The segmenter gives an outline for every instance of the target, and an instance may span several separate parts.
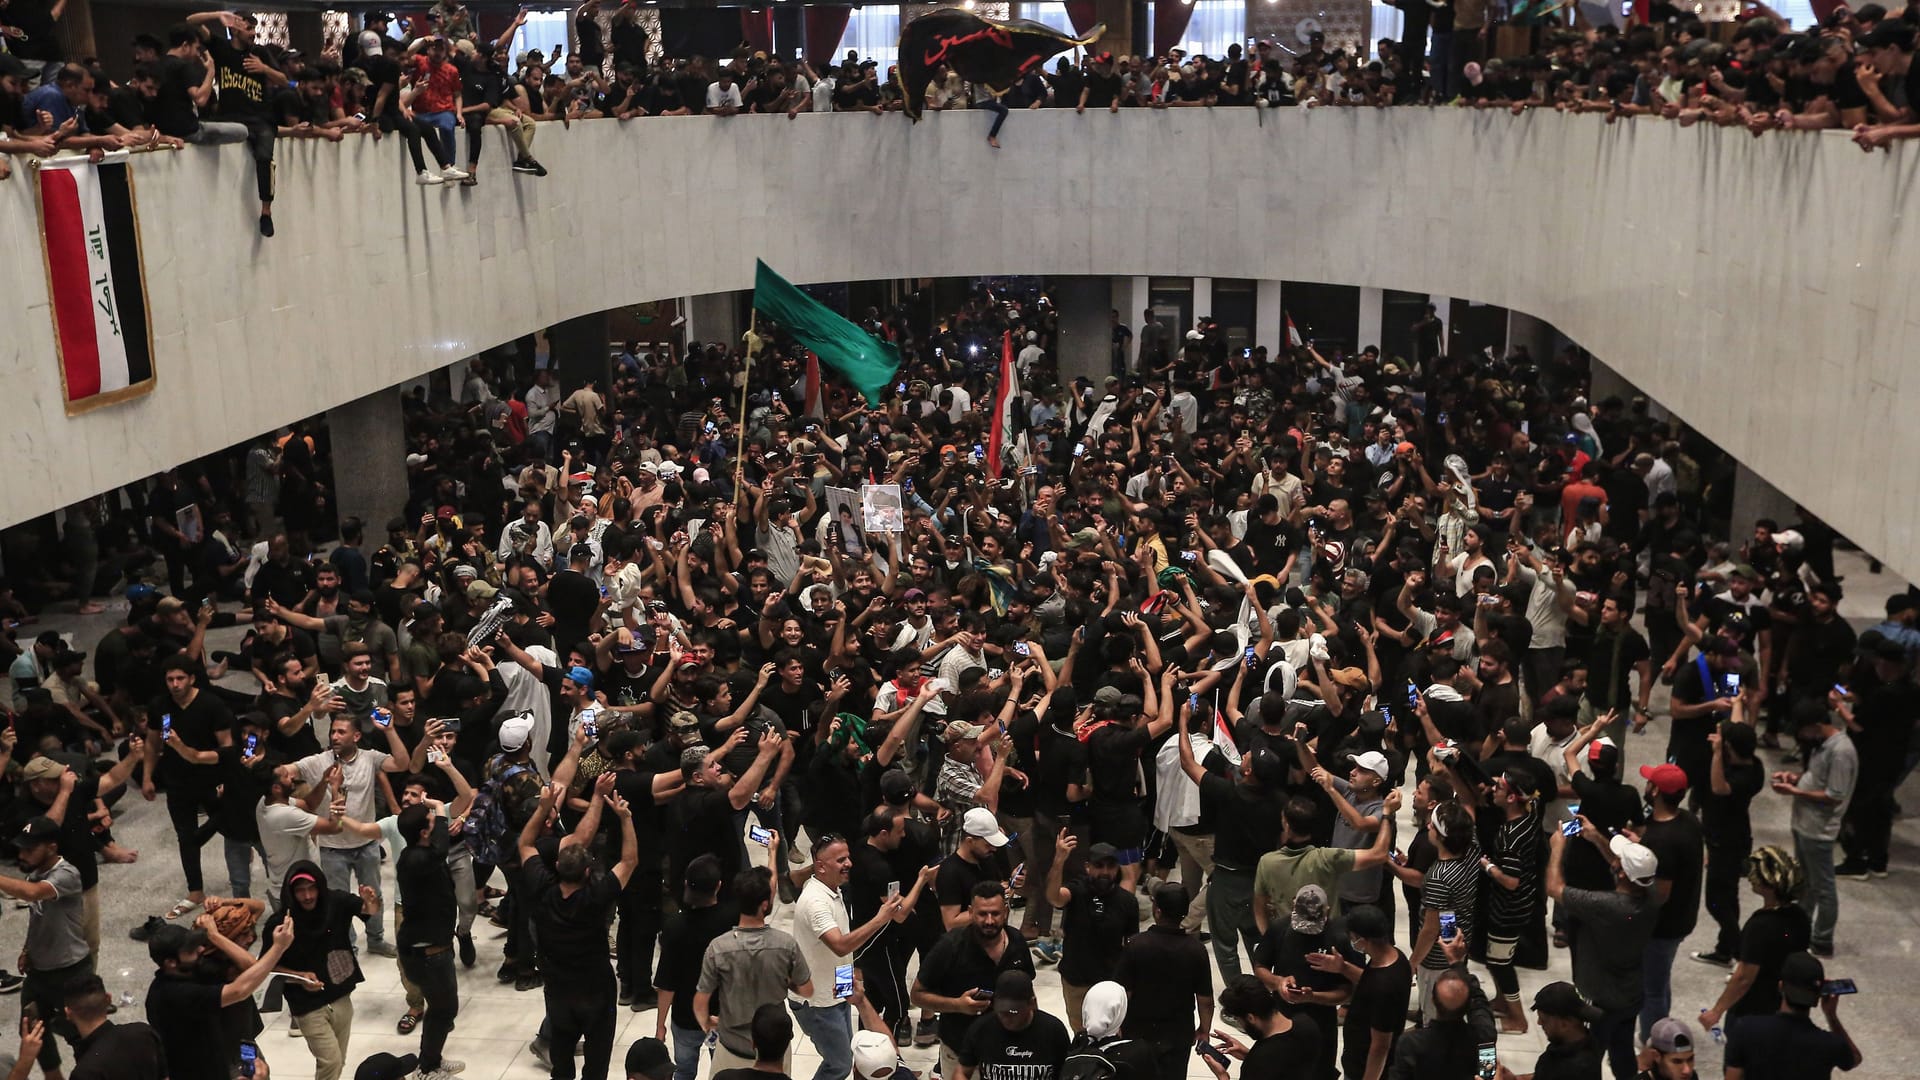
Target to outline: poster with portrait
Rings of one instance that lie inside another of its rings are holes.
[[[862,528],[863,514],[859,492],[853,489],[828,487],[826,492],[829,515],[826,534],[822,539],[823,545],[837,542],[843,554],[856,559],[862,556],[866,549]]]
[[[871,533],[900,533],[904,531],[901,488],[896,484],[871,484],[862,486],[861,497],[865,530]]]

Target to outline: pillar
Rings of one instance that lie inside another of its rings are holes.
[[[1370,345],[1379,346],[1384,328],[1384,290],[1362,286],[1359,290],[1358,318],[1355,331],[1354,350],[1358,351]]]
[[[319,10],[307,11],[288,11],[287,18],[289,47],[300,50],[303,55],[318,57],[328,43],[324,36],[322,14]]]
[[[1793,500],[1743,464],[1736,464],[1730,530],[1730,535],[1737,544],[1750,538],[1754,522],[1762,518],[1769,518],[1783,526],[1799,518]]]
[[[1552,359],[1555,350],[1553,329],[1549,323],[1518,311],[1508,310],[1507,352],[1511,353],[1516,348],[1525,347],[1536,363],[1543,363]]]
[[[1270,356],[1277,356],[1286,343],[1286,339],[1281,281],[1263,279],[1256,282],[1254,345],[1266,345]]]
[[[608,321],[605,311],[564,321],[548,328],[547,335],[549,354],[547,366],[555,371],[561,386],[569,392],[591,379],[596,380],[603,390],[609,385],[611,361]]]
[[[1194,316],[1196,320],[1212,315],[1213,303],[1213,279],[1209,277],[1195,277],[1193,281],[1192,299]],[[1181,328],[1182,333],[1191,328]]]
[[[1111,372],[1111,347],[1110,312],[1114,309],[1112,280],[1106,277],[1072,276],[1050,279],[1051,293],[1059,311],[1059,353],[1057,365],[1063,383],[1085,376],[1097,389]]]
[[[680,309],[686,314],[685,334],[687,342],[721,342],[736,347],[747,326],[746,306],[741,303],[742,292],[721,292],[683,298]]]
[[[1095,0],[1096,21],[1104,24],[1106,28],[1104,35],[1094,48],[1097,51],[1109,51],[1118,56],[1149,53],[1151,49],[1151,40],[1145,48],[1136,47],[1133,19],[1134,4],[1131,0]]]
[[[400,391],[391,387],[327,411],[332,450],[337,509],[341,518],[356,517],[367,523],[375,536],[385,521],[403,510],[410,491],[405,461],[406,449]]]
[[[1143,276],[1114,276],[1111,282],[1112,308],[1119,310],[1121,322],[1128,327],[1137,335],[1144,322],[1144,313],[1151,305],[1150,278]]]

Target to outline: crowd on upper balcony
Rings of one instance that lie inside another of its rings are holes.
[[[850,50],[839,62],[783,61],[742,45],[726,60],[658,54],[630,3],[603,20],[596,0],[574,12],[573,47],[513,53],[524,10],[496,38],[484,38],[468,8],[448,0],[401,24],[385,11],[366,14],[363,28],[311,55],[257,41],[254,16],[218,10],[193,14],[160,39],[144,34],[131,41],[132,76],[123,83],[106,77],[98,57],[64,57],[55,29],[66,0],[20,0],[0,9],[0,179],[9,173],[7,157],[245,141],[256,162],[261,232],[272,236],[273,150],[277,139],[399,135],[421,185],[478,184],[486,127],[505,128],[514,172],[545,175],[531,148],[544,123],[696,114],[886,112],[902,107],[897,74]],[[944,66],[936,68],[924,95],[930,111],[983,107],[996,113],[990,141],[1011,109],[1231,106],[1283,107],[1427,105],[1590,112],[1745,126],[1751,130],[1850,128],[1866,150],[1920,133],[1913,53],[1920,6],[1892,15],[1878,3],[1838,8],[1806,32],[1756,2],[1731,34],[1713,32],[1698,17],[1663,3],[1621,25],[1607,24],[1604,5],[1499,8],[1482,0],[1406,0],[1402,39],[1377,42],[1378,60],[1327,45],[1317,32],[1299,53],[1263,39],[1248,51],[1229,45],[1224,56],[1077,54],[1034,69],[1005,91],[970,84]]]

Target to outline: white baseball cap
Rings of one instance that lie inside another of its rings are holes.
[[[967,811],[963,818],[963,831],[965,835],[987,840],[995,848],[1005,847],[1009,842],[1009,837],[1001,830],[993,812],[983,807],[975,807]]]
[[[1390,764],[1385,755],[1378,751],[1368,751],[1356,756],[1352,761],[1355,766],[1375,773],[1383,779],[1389,778],[1390,772]]]
[[[1650,885],[1658,874],[1658,857],[1647,847],[1634,841],[1623,835],[1615,835],[1609,842],[1610,851],[1619,859],[1622,872],[1632,883],[1643,886]]]
[[[863,1030],[854,1034],[852,1042],[853,1076],[856,1080],[887,1080],[895,1075],[898,1058],[897,1050],[887,1035],[878,1032]]]

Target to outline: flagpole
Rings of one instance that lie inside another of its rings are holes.
[[[739,500],[744,493],[744,452],[748,423],[748,395],[751,379],[752,353],[743,351],[743,375],[742,379],[739,433],[737,444],[735,476],[736,484],[735,501]],[[749,338],[753,337],[757,324],[757,312],[750,308]]]

